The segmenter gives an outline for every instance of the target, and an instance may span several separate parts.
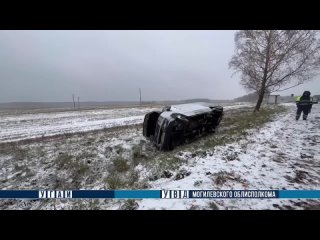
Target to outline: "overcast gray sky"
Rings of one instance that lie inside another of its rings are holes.
[[[234,31],[74,31],[0,31],[0,102],[25,101],[70,101],[73,93],[83,101],[137,101],[139,97],[139,86],[142,90],[142,100],[175,100],[195,98],[230,99],[241,96],[247,93],[239,83],[239,76],[231,76],[233,71],[228,69],[228,63],[234,51]],[[309,83],[281,93],[282,94],[300,94],[305,88],[314,93],[320,94],[320,80],[317,79]]]

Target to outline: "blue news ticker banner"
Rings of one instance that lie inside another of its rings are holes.
[[[197,198],[200,199],[217,198],[221,199],[236,198],[247,199],[254,198],[258,199],[271,198],[288,199],[297,198],[295,199],[302,198],[308,199],[315,198],[320,198],[320,190],[66,190],[62,191],[54,190],[51,191],[47,190],[0,190],[0,199],[75,199],[135,199],[193,199]]]

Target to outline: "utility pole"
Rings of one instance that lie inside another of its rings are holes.
[[[75,103],[74,94],[72,95],[73,97],[73,103],[75,109]]]
[[[79,99],[80,99],[78,95],[78,107],[80,110],[80,103]]]
[[[140,100],[140,106],[142,102],[141,101],[141,89],[139,87]]]

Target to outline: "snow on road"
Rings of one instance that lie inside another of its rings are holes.
[[[289,111],[278,115],[273,121],[268,123],[262,128],[248,131],[248,136],[236,142],[215,148],[213,152],[205,157],[188,158],[188,163],[181,168],[192,173],[180,180],[166,179],[160,179],[152,183],[152,189],[163,190],[228,190],[232,189],[261,190],[273,189],[286,190],[313,190],[320,189],[320,105],[314,105],[307,121],[300,120],[296,122],[295,117],[296,106],[288,103]],[[297,201],[303,200],[271,199],[188,199],[168,199],[158,200],[146,199],[139,202],[139,209],[189,209],[194,206],[208,208],[208,203],[213,202],[221,209],[278,209],[283,207],[299,209]]]

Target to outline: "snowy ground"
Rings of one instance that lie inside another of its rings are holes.
[[[6,142],[0,139],[0,189],[108,189],[188,189],[209,189],[319,189],[320,185],[320,112],[320,105],[315,105],[307,121],[294,121],[295,105],[285,104],[289,111],[278,114],[273,120],[262,127],[248,130],[232,143],[203,151],[199,141],[184,146],[172,152],[158,152],[142,135],[141,125],[127,125],[110,128],[103,126],[101,130],[85,132],[86,126],[76,129],[72,123],[88,118],[87,123],[94,122],[123,119],[138,117],[151,109],[132,108],[112,110],[94,110],[85,114],[78,112],[70,112],[40,115],[11,116],[2,115],[1,136],[3,127],[9,122],[12,130],[24,131],[29,120],[41,128],[41,123],[55,123],[50,133],[59,132],[60,124],[68,122],[71,130],[82,131],[68,136],[58,135],[52,138],[29,142]],[[31,201],[15,200],[4,200],[0,202],[0,209],[217,209],[303,209],[312,205],[320,205],[320,201],[299,199],[293,200],[266,199],[214,200],[175,200],[171,199],[157,200],[137,200],[133,201],[119,200],[57,200],[35,200]],[[229,116],[237,117],[241,108],[245,110],[246,103],[234,106],[227,106],[225,118],[221,123],[223,129]],[[7,139],[18,135],[7,133]],[[142,119],[135,123],[142,123]]]
[[[158,110],[158,108],[116,108],[114,109],[103,109],[87,110],[58,112],[17,114],[5,113],[0,114],[0,142],[9,142],[45,136],[51,136],[60,134],[81,132],[120,126],[142,123],[145,114],[150,111]]]
[[[152,183],[152,189],[173,190],[187,190],[236,189],[253,189],[306,190],[319,190],[320,184],[320,105],[315,105],[307,121],[298,121],[294,120],[296,107],[291,104],[285,104],[290,107],[290,111],[279,116],[262,128],[248,131],[248,136],[237,142],[216,148],[212,153],[205,157],[198,157],[188,160],[188,164],[182,167],[191,174],[180,180],[160,179]],[[255,199],[206,200],[192,200],[188,199],[182,200],[151,200],[147,199],[139,202],[139,209],[196,209],[207,208],[211,205],[220,209],[295,209],[311,203],[317,204],[314,199],[307,202],[303,200]],[[184,156],[191,156],[187,151]]]

